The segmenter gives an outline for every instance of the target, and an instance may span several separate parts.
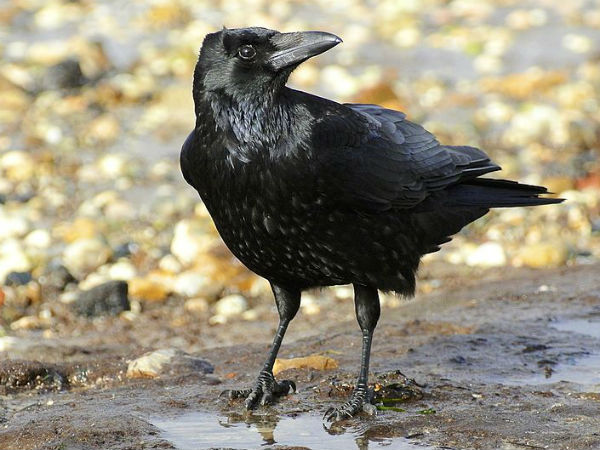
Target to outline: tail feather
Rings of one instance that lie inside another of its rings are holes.
[[[501,207],[509,207],[530,206],[561,203],[565,199],[546,197],[539,197],[543,194],[550,194],[545,187],[518,183],[514,181],[482,178],[475,178],[454,186],[448,190],[447,203],[448,206],[470,206],[490,208]]]

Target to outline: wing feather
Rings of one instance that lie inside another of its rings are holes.
[[[432,193],[446,188],[461,181],[500,169],[484,152],[477,148],[464,146],[458,147],[441,145],[434,135],[419,125],[407,120],[404,113],[373,105],[359,104],[345,104],[350,111],[346,116],[327,116],[318,128],[319,141],[328,143],[327,148],[320,152],[319,159],[327,178],[337,191],[338,198],[352,208],[376,212],[392,209],[406,209],[411,208],[423,201]]]

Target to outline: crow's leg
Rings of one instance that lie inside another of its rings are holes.
[[[374,406],[370,403],[372,395],[368,388],[368,375],[371,345],[373,333],[378,321],[380,314],[380,307],[377,288],[354,284],[355,296],[355,309],[358,322],[362,332],[362,342],[361,365],[360,372],[356,386],[349,400],[339,407],[331,407],[325,412],[324,419],[328,422],[333,422],[351,417],[363,410],[373,414],[375,410]]]
[[[245,403],[247,409],[252,409],[258,405],[266,405],[272,403],[274,396],[288,394],[291,390],[296,391],[296,384],[291,380],[275,381],[272,371],[275,360],[285,333],[290,322],[295,316],[299,308],[300,304],[301,291],[297,289],[290,289],[271,283],[280,318],[278,328],[270,351],[267,359],[258,377],[256,385],[253,389],[233,390],[223,392],[230,398],[246,398]]]

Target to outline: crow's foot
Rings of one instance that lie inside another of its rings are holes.
[[[354,391],[349,400],[339,407],[330,407],[325,413],[323,419],[327,422],[331,422],[331,423],[350,418],[363,411],[371,415],[375,415],[377,411],[375,406],[371,404],[372,394],[365,386],[358,386]]]
[[[256,385],[253,389],[229,390],[224,391],[221,395],[225,395],[230,399],[245,398],[245,405],[248,410],[252,409],[259,405],[268,405],[272,403],[275,396],[287,395],[291,392],[296,392],[296,386],[294,382],[289,380],[276,381],[272,373],[264,370],[260,372]]]

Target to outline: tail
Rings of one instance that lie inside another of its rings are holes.
[[[518,183],[514,181],[482,178],[475,178],[454,186],[447,190],[448,194],[446,201],[448,206],[470,206],[487,208],[532,206],[561,203],[565,200],[560,198],[539,197],[544,194],[550,194],[545,187]]]

